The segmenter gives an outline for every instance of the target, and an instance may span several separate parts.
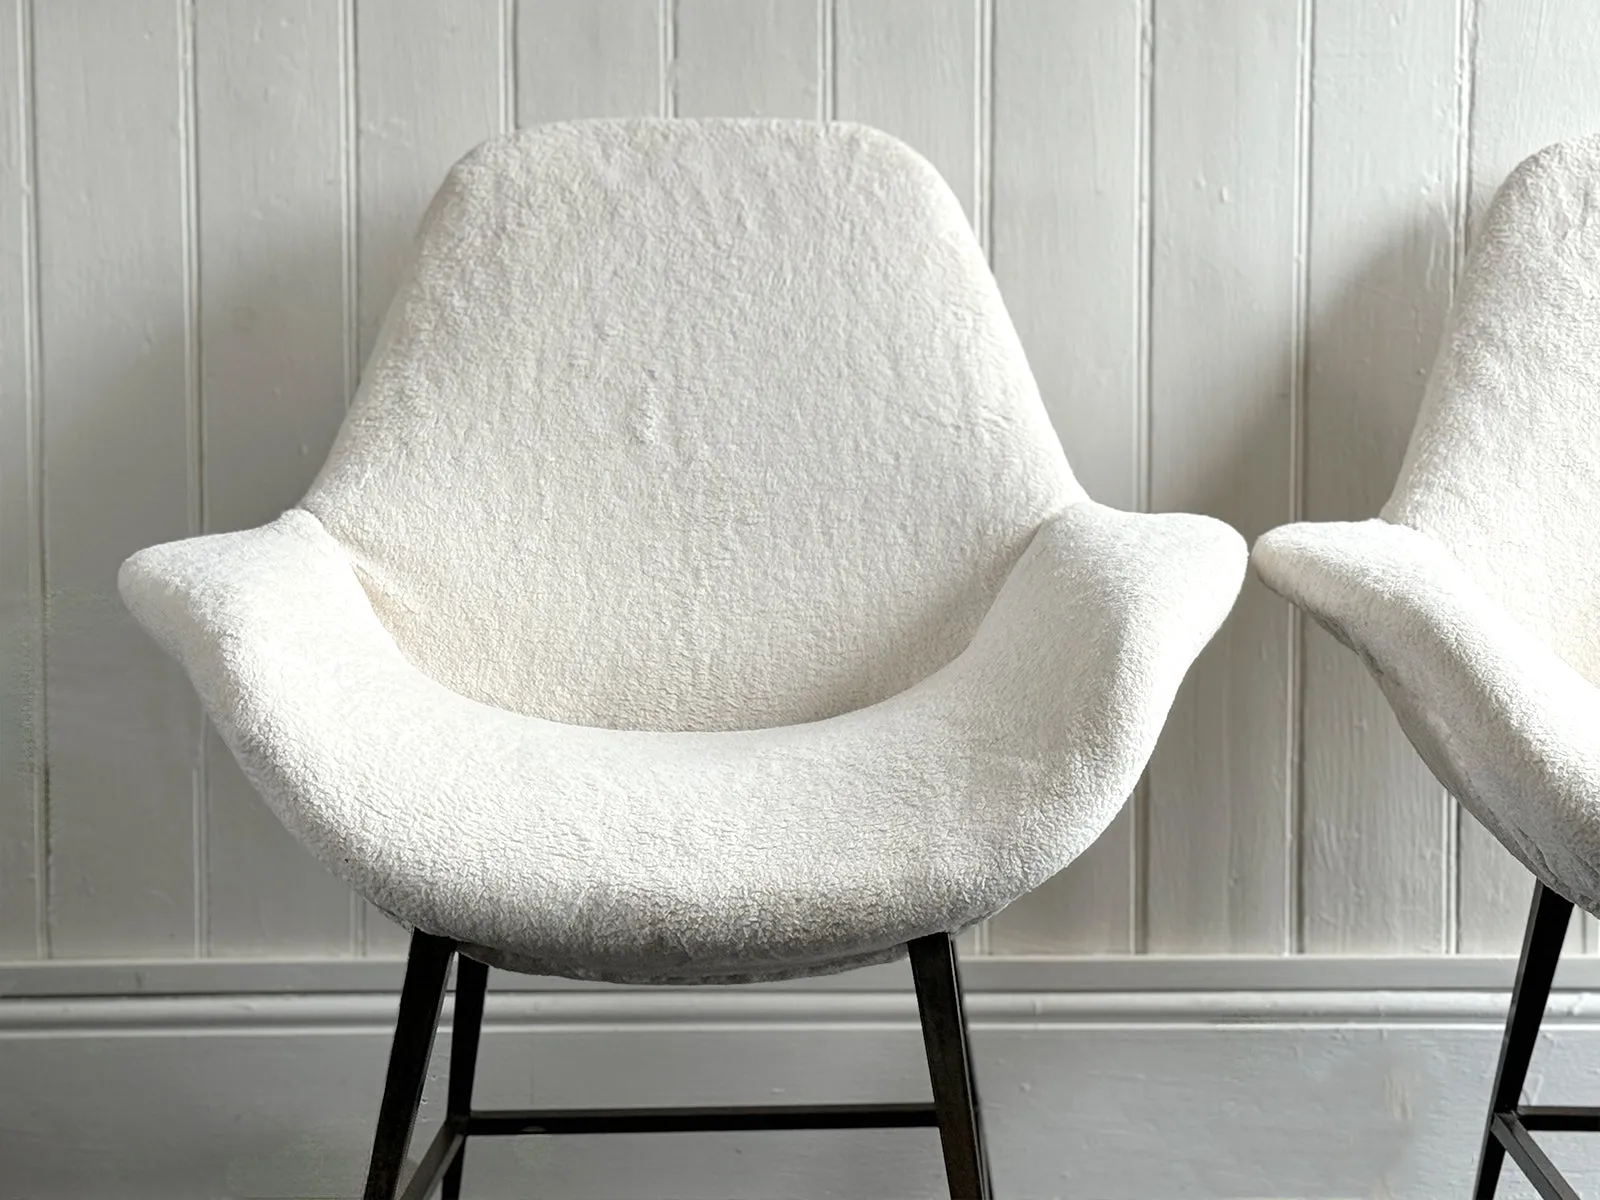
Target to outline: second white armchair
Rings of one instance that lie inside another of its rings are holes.
[[[1476,1200],[1492,1197],[1503,1155],[1509,1150],[1546,1196],[1570,1195],[1529,1131],[1600,1128],[1600,1110],[1560,1115],[1520,1106],[1520,1094],[1573,903],[1600,911],[1600,137],[1549,148],[1520,165],[1499,190],[1480,225],[1463,283],[1393,495],[1374,521],[1286,526],[1262,537],[1252,558],[1260,576],[1360,655],[1384,691],[1409,739],[1442,783],[1533,873],[1536,891],[1480,1163]]]

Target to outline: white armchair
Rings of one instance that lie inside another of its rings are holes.
[[[866,128],[803,122],[633,121],[548,126],[485,143],[453,169],[425,219],[414,256],[330,458],[302,503],[266,527],[158,546],[130,558],[119,582],[133,613],[186,667],[212,719],[269,806],[323,863],[415,932],[367,1196],[395,1194],[451,956],[461,951],[449,1118],[407,1194],[459,1190],[464,1138],[480,1133],[939,1123],[953,1195],[988,1194],[950,933],[984,919],[1063,868],[1104,830],[1138,780],[1182,676],[1235,600],[1246,556],[1235,532],[1200,516],[1123,514],[1087,500],[1064,459],[985,261],[954,198],[933,170],[898,142]],[[837,971],[902,955],[911,945],[936,1104],[705,1113],[485,1114],[469,1110],[485,966],[631,983],[726,983]]]
[[[1485,215],[1394,493],[1378,519],[1363,522],[1290,525],[1262,536],[1252,554],[1259,576],[1357,652],[1376,678],[1410,740],[1437,777],[1535,876],[1537,884],[1479,1170],[1477,1200],[1491,1197],[1507,1149],[1548,1196],[1566,1185],[1528,1134],[1531,1129],[1596,1128],[1600,1112],[1562,1117],[1518,1103],[1573,901],[1600,913],[1600,523],[1600,137],[1549,148],[1520,165],[1502,186]]]

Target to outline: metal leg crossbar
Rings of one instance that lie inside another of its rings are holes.
[[[930,935],[908,943],[933,1094],[932,1102],[801,1106],[701,1107],[549,1111],[473,1110],[471,1100],[489,968],[465,955],[459,956],[446,1117],[401,1195],[401,1177],[421,1098],[451,961],[460,948],[450,940],[417,931],[412,938],[364,1197],[369,1200],[424,1200],[439,1186],[442,1200],[460,1200],[467,1138],[475,1136],[900,1128],[938,1128],[951,1200],[993,1200],[953,939],[947,934]]]
[[[1532,1137],[1532,1131],[1600,1131],[1600,1108],[1524,1106],[1519,1103],[1573,907],[1571,902],[1536,882],[1532,904],[1512,996],[1492,1098],[1481,1149],[1473,1200],[1493,1200],[1505,1155],[1509,1154],[1544,1200],[1578,1200],[1578,1196]]]

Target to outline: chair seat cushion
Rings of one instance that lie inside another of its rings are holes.
[[[1386,695],[1410,741],[1439,780],[1545,884],[1592,912],[1600,913],[1600,691],[1485,591],[1436,538],[1417,529],[1377,519],[1360,522],[1289,525],[1266,533],[1255,545],[1251,560],[1266,584],[1304,609],[1362,658]]]
[[[1083,500],[1041,525],[966,649],[941,669],[882,702],[814,723],[724,732],[651,732],[566,725],[491,706],[447,689],[410,663],[376,615],[343,547],[303,508],[260,528],[151,547],[125,563],[118,583],[135,616],[187,669],[211,718],[252,782],[288,828],[339,876],[402,923],[466,943],[475,955],[508,969],[625,982],[728,982],[828,972],[896,956],[908,939],[985,919],[1065,866],[1101,833],[1137,782],[1183,675],[1229,610],[1242,580],[1245,547],[1234,531],[1206,517],[1126,514]]]

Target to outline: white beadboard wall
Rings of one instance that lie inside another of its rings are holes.
[[[150,542],[259,523],[299,497],[337,427],[420,211],[448,165],[477,140],[516,125],[595,115],[779,115],[867,121],[920,148],[959,194],[992,261],[1068,454],[1093,497],[1126,508],[1205,511],[1253,536],[1291,518],[1362,518],[1381,505],[1397,467],[1475,215],[1511,165],[1546,142],[1600,128],[1600,13],[1581,0],[0,0],[0,960],[395,955],[402,937],[305,856],[254,798],[176,669],[130,624],[113,590],[117,563]],[[1514,951],[1530,883],[1422,768],[1355,659],[1254,582],[1184,688],[1145,781],[1124,815],[1079,863],[990,923],[973,948],[995,954],[1452,954]],[[1599,949],[1591,921],[1574,929],[1574,948]]]

